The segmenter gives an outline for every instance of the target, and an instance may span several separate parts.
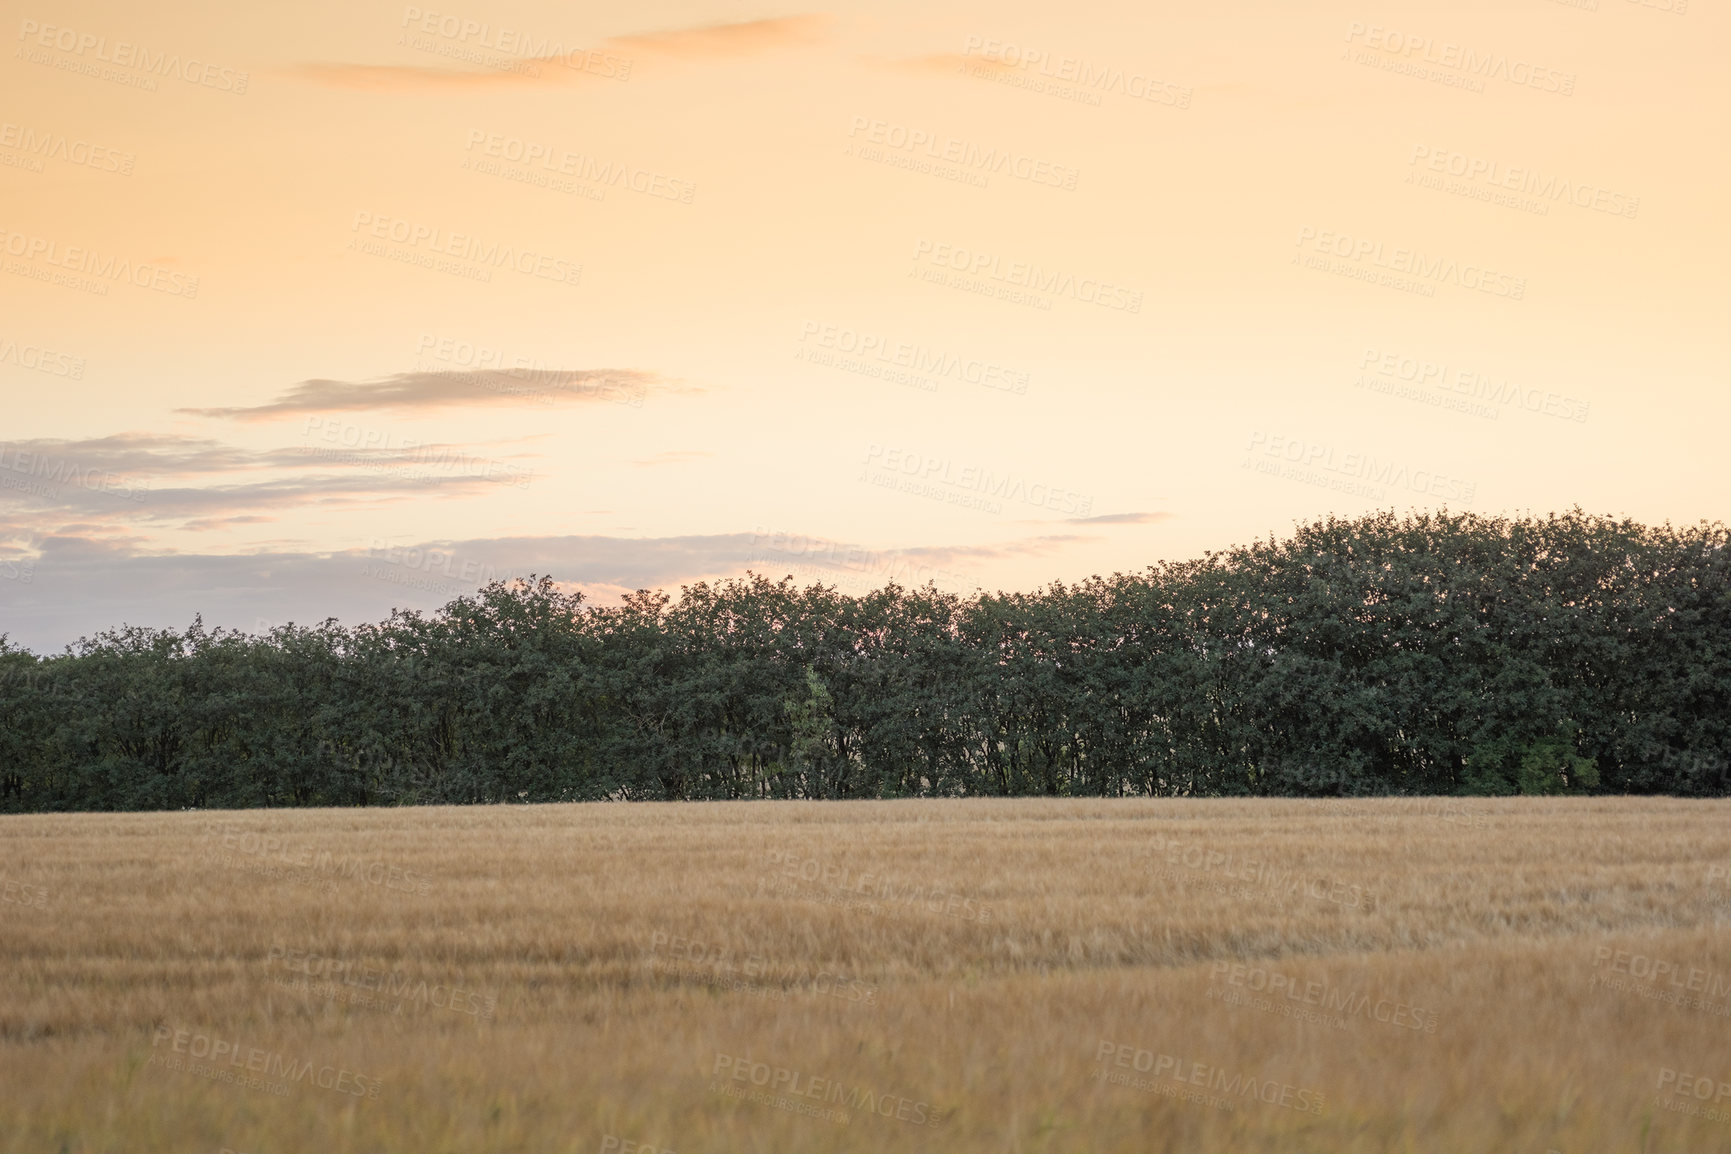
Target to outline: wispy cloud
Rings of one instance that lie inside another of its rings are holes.
[[[634,460],[632,464],[639,467],[655,467],[665,465],[685,464],[714,457],[715,453],[710,451],[688,450],[668,450],[643,459]]]
[[[363,383],[322,378],[299,382],[272,402],[251,406],[177,409],[198,416],[259,420],[287,414],[373,409],[411,410],[470,405],[579,403],[596,401],[639,402],[651,390],[690,392],[686,387],[675,388],[655,373],[629,369],[493,369],[468,371],[413,371]]]
[[[0,443],[0,540],[26,541],[61,532],[93,532],[104,536],[138,525],[204,530],[269,520],[272,513],[305,506],[367,506],[436,495],[453,496],[495,491],[499,483],[526,485],[533,476],[520,451],[502,456],[459,444],[400,443],[366,448],[311,444],[263,449],[242,448],[201,437],[131,433],[83,440],[34,439]]]
[[[1067,518],[1064,523],[1077,524],[1150,524],[1163,522],[1174,518],[1175,514],[1168,512],[1131,512],[1127,513],[1108,514],[1081,518]]]
[[[823,39],[831,18],[823,15],[795,16],[706,25],[621,36],[555,54],[527,56],[481,51],[457,39],[449,42],[452,55],[476,61],[473,67],[444,67],[415,64],[319,62],[299,66],[296,73],[323,85],[363,91],[423,90],[430,88],[463,89],[591,82],[600,83],[633,75],[641,60],[661,58],[685,61],[728,59],[773,49],[813,44]],[[435,35],[432,42],[440,49],[447,45]]]
[[[0,443],[0,475],[21,474],[55,483],[76,483],[89,471],[126,476],[149,472],[181,474],[225,472],[261,464],[258,452],[208,439],[156,433],[122,433],[104,437],[83,439],[37,438]],[[17,485],[5,485],[0,491],[21,491]]]
[[[607,42],[609,46],[641,54],[654,54],[686,59],[713,59],[733,57],[771,49],[813,44],[822,40],[832,19],[826,15],[808,14],[743,22],[716,24],[620,37]]]
[[[1015,557],[1046,556],[1057,554],[1067,545],[1094,539],[1088,536],[1076,534],[1045,534],[1039,536],[989,544],[973,545],[912,547],[902,550],[905,554],[947,564],[964,562],[997,560]]]

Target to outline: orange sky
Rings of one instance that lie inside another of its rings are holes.
[[[893,579],[1007,589],[1125,569],[1285,531],[1298,519],[1392,507],[1542,512],[1574,506],[1653,521],[1725,517],[1727,176],[1725,10],[1696,0],[1527,0],[1502,4],[942,4],[766,10],[733,3],[636,5],[579,13],[557,4],[303,4],[266,13],[169,4],[16,5],[0,79],[0,376],[9,418],[0,458],[0,629],[43,652],[105,625],[380,618],[394,605],[434,606],[489,577],[549,571],[600,596],[753,569],[861,589]]]

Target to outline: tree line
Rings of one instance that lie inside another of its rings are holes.
[[[0,640],[0,810],[10,812],[613,800],[953,796],[1312,796],[1615,793],[1721,796],[1731,791],[1731,560],[1723,524],[1654,527],[1575,511],[1542,517],[1383,513],[1300,524],[1289,537],[1033,592],[960,594],[892,585],[856,596],[756,575],[594,605],[546,577],[493,583],[430,614],[399,610],[383,623],[283,625],[266,632],[114,628],[42,657]]]

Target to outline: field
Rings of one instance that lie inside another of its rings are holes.
[[[1647,799],[1348,800],[1344,801],[1009,800],[553,806],[32,816],[0,818],[0,1152],[392,1152],[1085,1151],[1640,1152],[1731,1151],[1731,803]]]

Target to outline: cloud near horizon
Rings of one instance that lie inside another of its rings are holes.
[[[908,588],[931,579],[952,592],[974,592],[981,587],[958,567],[1002,556],[1056,554],[1074,535],[1048,536],[996,544],[870,549],[801,534],[758,532],[650,538],[564,535],[396,543],[376,538],[369,547],[330,551],[268,551],[240,554],[154,553],[141,541],[106,539],[70,532],[42,537],[31,554],[12,559],[30,565],[30,579],[11,581],[12,641],[44,654],[83,636],[124,624],[180,629],[201,614],[207,625],[260,630],[288,622],[315,623],[334,616],[350,624],[387,619],[393,609],[433,610],[492,581],[544,574],[603,603],[640,589],[668,589],[755,572],[777,582],[787,575],[802,587],[816,583],[856,592],[893,582]]]

